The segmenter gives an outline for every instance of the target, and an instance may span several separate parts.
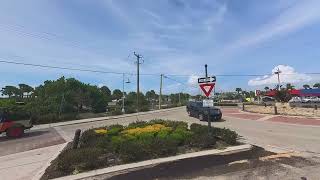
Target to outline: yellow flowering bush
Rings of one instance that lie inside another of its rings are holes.
[[[98,129],[94,130],[96,132],[94,133],[101,134],[104,135],[102,134],[107,134],[108,131],[105,129]]]
[[[149,125],[145,127],[141,128],[139,127],[131,129],[126,130],[125,129],[122,133],[130,135],[138,135],[142,133],[145,133],[158,132],[162,130],[169,130],[173,129],[171,127],[167,127],[161,124],[152,124],[154,125]]]

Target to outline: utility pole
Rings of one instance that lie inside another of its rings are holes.
[[[139,67],[141,63],[140,60],[142,57],[142,56],[138,54],[137,55],[135,51],[134,54],[135,55],[137,59],[136,64],[137,62],[137,112],[139,112],[139,91],[140,93],[139,84],[139,79],[140,81],[139,76],[140,70],[139,68],[141,67]]]
[[[160,77],[160,85],[159,98],[159,109],[161,109],[162,94],[162,90],[163,80],[163,74],[161,74]]]
[[[280,89],[280,74],[281,72],[278,67],[278,70],[273,74],[277,74],[278,80],[278,92]]]

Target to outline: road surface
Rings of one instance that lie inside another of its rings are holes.
[[[294,151],[308,160],[314,158],[320,157],[320,119],[315,119],[288,117],[247,113],[241,112],[235,108],[223,108],[223,121],[217,122],[213,122],[212,125],[218,127],[226,127],[236,131],[241,137],[241,141],[260,146],[267,149],[285,152],[290,152]],[[37,130],[31,130],[28,135],[24,138],[16,140],[8,139],[0,136],[0,160],[10,156],[19,155],[19,153],[25,153],[32,149],[43,148],[47,147],[53,149],[66,141],[72,140],[75,130],[78,129],[84,130],[95,127],[104,126],[117,123],[125,125],[138,120],[165,119],[183,121],[190,123],[195,123],[208,124],[205,122],[200,122],[198,119],[188,116],[184,108],[178,108],[178,109],[167,111],[121,118],[107,120],[103,121],[75,124]],[[0,173],[5,172],[9,170],[14,171],[22,165],[16,164],[9,166],[0,164]],[[51,153],[47,160],[48,162],[54,153]],[[227,176],[238,176],[230,173]],[[26,176],[20,176],[27,180]],[[201,177],[201,172],[198,176]]]

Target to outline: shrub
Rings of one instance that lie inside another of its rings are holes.
[[[95,144],[101,139],[99,138],[103,138],[103,135],[99,134],[96,133],[94,129],[89,129],[91,130],[84,131],[81,136],[80,139],[80,147],[90,147],[95,146]]]
[[[189,131],[183,127],[179,128],[178,128],[173,132],[169,135],[169,138],[173,138],[176,142],[177,140],[178,145],[183,145],[188,141],[189,141],[193,134],[193,133]]]
[[[208,148],[212,146],[216,143],[216,137],[215,139],[214,135],[209,135],[208,132],[208,128],[209,127],[198,124],[193,123],[192,125],[191,123],[190,129],[193,133],[192,137],[191,137],[189,142],[191,146],[196,147],[204,148]]]
[[[221,139],[227,143],[227,144],[231,145],[235,145],[237,142],[238,134],[236,132],[229,129],[223,128],[224,129],[217,128],[216,127],[214,131],[218,131],[219,133],[218,137],[219,136],[221,136]],[[217,130],[218,129],[220,130]]]
[[[147,152],[148,147],[147,149],[141,142],[137,140],[133,140],[125,139],[124,140],[119,146],[119,155],[122,161],[127,163],[132,162],[140,161],[142,160],[149,159],[150,157],[150,153]]]
[[[75,170],[81,172],[81,171],[94,169],[98,167],[100,167],[105,164],[106,160],[102,158],[99,157],[101,157],[103,152],[99,149],[95,148],[80,148],[78,149],[70,149],[63,152],[59,155],[57,165],[58,170],[68,173],[71,173],[75,171]]]
[[[208,132],[204,132],[202,133],[198,133],[193,135],[189,142],[192,147],[198,147],[202,149],[208,148],[214,146],[216,142],[216,138],[213,136],[208,134]]]
[[[119,134],[123,129],[123,126],[121,125],[117,125],[119,124],[110,126],[107,128],[108,130],[107,134],[110,136],[114,136]]]
[[[150,121],[150,123],[155,124],[162,124],[168,127],[172,127],[170,128],[175,129],[179,127],[179,128],[188,129],[188,123],[180,121],[173,121],[165,120],[158,119]]]
[[[97,129],[93,131],[97,134],[98,134],[102,135],[107,134],[108,130],[107,132],[107,129]]]
[[[176,140],[167,136],[156,136],[153,140],[151,145],[150,148],[151,152],[150,150],[151,155],[153,158],[157,158],[165,156],[175,155],[177,153],[178,149],[178,145]]]
[[[140,127],[141,128],[142,128],[146,126],[150,124],[144,121],[135,121],[137,122],[133,122],[128,125],[127,129],[131,129]]]
[[[155,124],[151,125],[148,125],[143,127],[139,127],[127,129],[121,132],[124,134],[137,135],[138,135],[142,133],[152,132],[153,133],[159,132],[160,130],[169,129],[167,130],[171,129],[171,127],[167,127],[161,124]]]

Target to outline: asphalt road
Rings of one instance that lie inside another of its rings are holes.
[[[213,122],[212,125],[218,127],[226,127],[236,131],[241,135],[243,141],[260,146],[270,148],[274,147],[286,150],[291,150],[308,153],[320,155],[320,126],[315,126],[294,124],[269,121],[260,121],[259,119],[265,116],[250,119],[251,115],[247,120],[234,117],[238,114],[230,114],[229,112],[233,113],[233,109],[229,108],[224,111],[223,121],[219,122]],[[170,111],[131,117],[104,121],[94,122],[64,126],[59,127],[65,134],[67,136],[72,139],[73,136],[76,129],[80,129],[85,130],[94,127],[104,126],[117,123],[122,124],[127,124],[138,120],[165,119],[183,121],[190,123],[188,124],[195,123],[207,124],[207,122],[200,122],[198,119],[188,116],[184,108],[181,109]],[[245,118],[247,117],[241,116],[241,118]]]
[[[272,167],[273,169],[271,174],[282,174],[280,173],[294,174],[298,176],[302,176],[308,173],[310,177],[320,176],[315,169],[320,169],[320,167],[317,163],[311,164],[302,162],[308,162],[320,158],[320,124],[318,119],[297,119],[285,117],[275,117],[267,115],[260,115],[240,112],[234,108],[223,108],[223,121],[217,122],[213,122],[212,125],[218,127],[226,127],[236,131],[241,137],[241,141],[260,146],[268,150],[288,152],[294,151],[297,155],[306,159],[288,159],[295,164],[302,164],[302,166],[296,166],[291,164],[278,162],[267,164],[269,166],[258,166],[237,170],[237,172],[233,172],[231,167],[230,171],[218,175],[219,179],[238,179],[234,177],[254,177],[254,175],[261,174]],[[163,119],[184,121],[190,124],[195,123],[207,124],[207,122],[200,122],[198,119],[188,116],[184,108],[179,109],[136,116],[93,122],[69,125],[46,129],[36,130],[31,130],[24,138],[18,139],[8,139],[4,137],[0,137],[0,156],[6,155],[38,148],[60,144],[66,141],[70,141],[73,137],[76,129],[86,130],[90,128],[115,124],[128,124],[135,121],[145,121],[155,119]],[[218,167],[208,167],[208,171],[200,171],[194,172],[193,177],[196,179],[205,179],[209,177],[216,176],[216,174],[209,173]],[[275,176],[270,179],[276,179],[281,176]],[[282,170],[278,167],[283,167],[288,168]],[[182,176],[180,178],[184,179],[186,177]]]

